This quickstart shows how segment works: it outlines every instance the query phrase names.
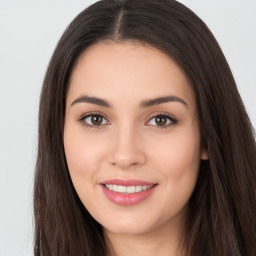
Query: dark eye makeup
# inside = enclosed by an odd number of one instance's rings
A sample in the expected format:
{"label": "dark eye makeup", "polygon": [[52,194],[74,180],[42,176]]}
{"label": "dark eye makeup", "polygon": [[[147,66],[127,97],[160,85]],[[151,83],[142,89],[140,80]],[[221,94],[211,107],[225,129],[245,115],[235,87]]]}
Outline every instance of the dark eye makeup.
{"label": "dark eye makeup", "polygon": [[169,128],[167,127],[172,126],[176,124],[177,124],[177,119],[170,115],[165,113],[164,115],[163,113],[161,114],[162,113],[155,115],[149,119],[150,120],[146,122],[147,127],[148,126],[156,126],[158,128]]}
{"label": "dark eye makeup", "polygon": [[[88,113],[84,115],[78,120],[78,121],[82,123],[85,126],[91,128],[102,128],[106,125],[110,125],[111,124],[103,115],[95,113]],[[149,119],[145,124],[147,126],[154,126],[158,128],[167,128],[176,124],[177,124],[177,119],[170,115],[171,114],[163,113],[158,113],[160,114],[156,114]]]}

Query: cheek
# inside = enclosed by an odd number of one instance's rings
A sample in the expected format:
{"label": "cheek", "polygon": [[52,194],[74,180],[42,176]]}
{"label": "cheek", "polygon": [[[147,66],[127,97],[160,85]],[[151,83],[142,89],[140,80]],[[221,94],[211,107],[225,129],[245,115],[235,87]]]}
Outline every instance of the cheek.
{"label": "cheek", "polygon": [[159,146],[154,148],[154,152],[151,156],[155,156],[155,160],[160,164],[165,176],[173,175],[179,177],[186,175],[193,175],[193,173],[197,172],[199,167],[200,161],[200,137],[199,130],[196,124],[192,123],[191,125],[184,126],[183,129],[179,129],[167,139],[163,140],[158,140],[162,142],[157,145]]}
{"label": "cheek", "polygon": [[162,161],[166,167],[167,165],[168,167],[168,173],[172,173],[175,175],[181,175],[192,172],[198,169],[198,167],[200,160],[200,145],[198,141],[194,140],[194,138],[182,137],[184,138],[179,139],[175,139],[168,149],[162,156]]}
{"label": "cheek", "polygon": [[95,137],[84,133],[83,128],[74,129],[74,127],[70,127],[66,124],[64,131],[64,146],[67,163],[70,174],[75,187],[78,191],[80,186],[84,187],[85,183],[91,182],[96,184],[96,180],[93,179],[99,169],[101,164],[104,157],[104,146],[100,139],[95,140]]}
{"label": "cheek", "polygon": [[195,185],[197,180],[200,162],[200,139],[198,135],[194,134],[191,136],[185,135],[184,132],[182,136],[176,136],[170,139],[168,143],[164,142],[161,148],[158,147],[154,149],[155,151],[155,158],[154,158],[158,172],[161,173],[161,183],[163,184],[164,188],[165,197],[161,197],[163,198],[162,204],[170,206],[165,208],[169,215],[169,211],[173,211],[181,209],[185,206],[194,190]]}

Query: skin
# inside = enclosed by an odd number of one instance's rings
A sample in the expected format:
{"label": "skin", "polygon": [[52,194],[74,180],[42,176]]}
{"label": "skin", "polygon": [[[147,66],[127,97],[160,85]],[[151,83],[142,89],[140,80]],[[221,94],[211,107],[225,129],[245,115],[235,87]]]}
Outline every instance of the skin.
{"label": "skin", "polygon": [[[64,144],[66,157],[72,181],[81,200],[92,216],[103,226],[104,232],[109,248],[109,255],[177,255],[178,242],[182,233],[182,225],[186,218],[187,204],[196,184],[200,159],[207,159],[207,152],[201,146],[196,105],[193,91],[182,71],[171,58],[155,48],[135,42],[127,42],[121,43],[105,42],[91,46],[80,56],[72,72],[67,97],[64,131]],[[121,206],[113,203],[104,195],[100,182],[114,178],[127,179],[137,179],[158,184],[152,195],[140,203],[130,206]],[[182,100],[180,101],[171,101],[142,108],[141,103],[151,99],[172,95]],[[83,95],[103,99],[109,103],[110,107],[100,106],[94,103],[82,102],[73,102]],[[93,125],[90,114],[97,114],[103,116],[101,125],[87,127],[85,123]],[[160,114],[168,114],[173,119],[165,118],[166,125],[160,126],[155,117]]]}

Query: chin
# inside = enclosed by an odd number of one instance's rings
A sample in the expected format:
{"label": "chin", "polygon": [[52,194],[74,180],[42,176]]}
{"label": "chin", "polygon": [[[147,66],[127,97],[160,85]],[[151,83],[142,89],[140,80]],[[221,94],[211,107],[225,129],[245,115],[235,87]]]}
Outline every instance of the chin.
{"label": "chin", "polygon": [[132,216],[129,218],[130,217],[122,218],[116,219],[118,218],[113,218],[109,220],[102,221],[101,225],[102,225],[104,229],[110,232],[114,233],[132,235],[142,235],[148,233],[149,233],[154,230],[159,226],[163,225],[163,223],[161,223],[154,218],[150,218],[150,216],[147,217],[149,218],[145,218],[145,216],[137,218]]}
{"label": "chin", "polygon": [[152,228],[148,227],[150,226],[141,226],[143,225],[138,226],[138,225],[134,223],[135,224],[125,225],[127,224],[112,225],[108,227],[103,226],[103,229],[107,230],[110,232],[115,233],[121,235],[142,235],[147,233],[151,231]]}
{"label": "chin", "polygon": [[112,214],[109,218],[105,218],[108,216],[99,216],[98,221],[103,227],[105,231],[122,235],[143,235],[158,234],[164,232],[170,232],[170,230],[175,230],[181,228],[182,224],[182,221],[186,218],[187,208],[185,205],[183,208],[178,211],[168,212],[168,214],[164,213],[165,212],[160,210],[154,211],[155,210],[147,211],[146,215],[144,211],[143,213],[139,212],[140,213],[124,212],[126,213],[116,215]]}

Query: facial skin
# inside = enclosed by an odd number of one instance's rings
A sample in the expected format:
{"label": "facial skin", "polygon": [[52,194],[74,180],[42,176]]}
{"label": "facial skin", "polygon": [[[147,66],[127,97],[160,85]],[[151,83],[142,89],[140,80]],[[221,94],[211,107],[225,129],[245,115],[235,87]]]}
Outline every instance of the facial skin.
{"label": "facial skin", "polygon": [[[64,132],[64,145],[67,162],[73,184],[81,200],[89,212],[104,228],[105,233],[112,241],[115,237],[150,236],[167,234],[177,240],[181,223],[185,218],[188,201],[195,187],[201,158],[207,158],[207,152],[201,149],[196,105],[193,91],[182,72],[172,59],[157,49],[133,42],[123,43],[101,43],[93,46],[86,50],[80,57],[72,72],[67,98]],[[103,192],[101,182],[117,178],[123,180],[135,179],[157,184],[152,194],[144,200],[134,205],[118,205],[109,200]],[[109,107],[99,105],[94,102],[73,102],[82,96],[95,97],[102,99],[108,103]],[[145,107],[145,101],[171,96],[181,99]],[[166,115],[171,117],[162,117],[162,123],[155,118],[160,115]],[[93,122],[91,115],[103,116]]]}

